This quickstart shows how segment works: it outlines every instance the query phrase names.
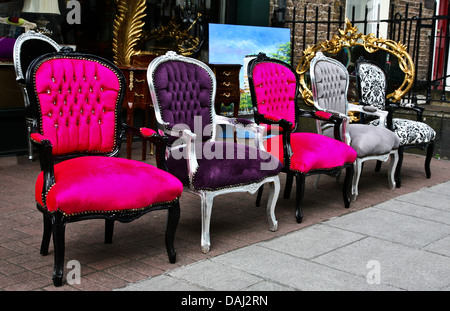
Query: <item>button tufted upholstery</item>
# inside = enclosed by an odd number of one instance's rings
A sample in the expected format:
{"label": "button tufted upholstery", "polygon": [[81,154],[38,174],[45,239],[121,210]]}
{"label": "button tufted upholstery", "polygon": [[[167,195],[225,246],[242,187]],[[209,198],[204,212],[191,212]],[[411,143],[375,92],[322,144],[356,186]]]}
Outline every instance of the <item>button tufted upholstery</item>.
{"label": "button tufted upholstery", "polygon": [[347,101],[347,73],[344,68],[333,66],[326,62],[319,60],[314,68],[314,72],[316,83],[312,86],[313,95],[320,107],[326,107],[331,111],[346,113],[345,109]]}
{"label": "button tufted upholstery", "polygon": [[[201,197],[201,217],[202,221],[201,244],[202,252],[207,253],[210,249],[210,222],[214,197],[222,194],[238,192],[255,192],[262,184],[269,184],[271,191],[267,205],[267,214],[270,230],[277,231],[277,223],[274,212],[279,192],[279,181],[278,174],[282,168],[279,160],[261,149],[262,145],[262,128],[252,121],[215,115],[214,103],[217,86],[216,78],[210,67],[196,59],[179,55],[171,50],[164,55],[158,57],[150,63],[147,74],[150,91],[154,105],[155,115],[160,127],[169,138],[169,144],[166,155],[168,171],[182,181],[187,190]],[[230,141],[216,141],[216,129],[218,125],[230,126],[254,133],[255,148]]]}
{"label": "button tufted upholstery", "polygon": [[[399,160],[396,172],[396,181],[397,187],[401,187],[401,170],[404,150],[410,148],[418,148],[427,150],[425,161],[425,170],[427,178],[431,178],[431,172],[430,165],[434,150],[434,141],[436,137],[436,131],[429,125],[423,122],[423,117],[424,107],[416,105],[414,101],[405,100],[399,103],[395,103],[386,99],[386,90],[388,79],[385,71],[380,65],[361,56],[356,63],[356,73],[358,92],[361,104],[366,105],[366,107],[376,108],[384,111],[388,111],[387,123],[380,126],[385,126],[398,136],[400,140],[399,155]],[[416,112],[416,119],[412,120],[404,118],[394,118],[394,115],[398,109],[407,110],[412,112]],[[380,125],[379,119],[369,121],[369,124],[376,126]]]}
{"label": "button tufted upholstery", "polygon": [[[264,53],[260,53],[257,57],[249,62],[248,71],[249,83],[255,115],[255,120],[261,124],[267,124],[271,131],[265,142],[265,147],[268,152],[279,159],[283,165],[282,171],[287,174],[284,198],[289,199],[294,176],[296,180],[296,222],[301,222],[303,218],[302,207],[306,176],[320,174],[337,175],[344,167],[346,171],[346,177],[343,187],[343,196],[345,208],[350,206],[350,200],[348,195],[351,175],[353,174],[352,165],[356,158],[356,153],[353,148],[340,141],[314,133],[296,132],[301,116],[313,117],[318,120],[329,120],[333,118],[332,114],[323,112],[309,113],[300,109],[297,105],[298,90],[299,82],[295,71],[290,65],[277,59],[267,57]],[[273,130],[278,127],[282,130],[277,133]],[[330,88],[329,92],[336,91]]]}
{"label": "button tufted upholstery", "polygon": [[[37,207],[44,215],[44,231],[41,247],[41,254],[48,255],[49,241],[53,239],[55,256],[53,278],[54,285],[61,286],[63,281],[65,243],[64,241],[66,223],[90,219],[105,219],[105,243],[112,243],[114,221],[130,222],[149,212],[162,209],[167,210],[165,237],[165,244],[170,263],[176,262],[176,253],[174,247],[174,238],[180,215],[179,198],[183,190],[183,184],[166,170],[164,154],[168,139],[161,136],[153,129],[143,128],[138,129],[121,122],[120,114],[126,89],[125,77],[118,67],[109,61],[93,55],[65,51],[46,54],[33,61],[27,71],[26,83],[33,123],[31,139],[38,151],[41,167],[35,186],[35,199]],[[155,144],[156,167],[147,163],[116,157],[119,153],[122,137],[125,132]]]}
{"label": "button tufted upholstery", "polygon": [[254,67],[252,75],[256,99],[257,108],[259,113],[263,114],[266,118],[275,120],[284,119],[292,123],[292,128],[296,127],[295,114],[296,78],[294,73],[285,67],[272,63],[259,63]]}
{"label": "button tufted upholstery", "polygon": [[185,125],[192,130],[197,129],[198,124],[194,124],[198,119],[203,135],[202,140],[205,141],[211,138],[212,132],[211,126],[204,131],[204,130],[211,122],[211,107],[212,89],[211,78],[208,73],[197,65],[178,61],[162,63],[154,73],[154,86],[158,96],[158,102],[163,120],[169,123],[170,128],[176,126]]}
{"label": "button tufted upholstery", "polygon": [[[314,105],[319,110],[324,110],[331,113],[339,115],[344,121],[343,125],[336,129],[340,134],[340,139],[352,147],[357,153],[357,158],[353,164],[355,173],[352,182],[352,192],[353,200],[356,200],[358,193],[358,187],[364,161],[371,160],[386,161],[391,157],[391,163],[388,174],[388,179],[391,191],[395,189],[395,180],[394,178],[395,170],[398,160],[398,150],[400,141],[394,133],[383,127],[377,127],[364,124],[350,124],[350,119],[349,114],[350,106],[347,100],[347,95],[349,80],[349,74],[347,69],[342,63],[335,59],[326,56],[321,52],[317,52],[310,65],[310,71]],[[326,121],[316,123],[318,132],[329,137],[336,137],[335,130],[336,126]],[[361,106],[353,105],[350,109],[358,109],[357,111],[361,113],[370,113],[378,118],[385,115],[378,113],[377,109],[360,109]]]}
{"label": "button tufted upholstery", "polygon": [[33,78],[39,102],[39,107],[41,114],[41,128],[44,135],[51,141],[55,156],[77,152],[98,152],[105,153],[110,152],[117,146],[116,121],[118,116],[117,105],[120,83],[116,74],[103,64],[91,60],[72,58],[55,58],[42,63],[38,68]]}

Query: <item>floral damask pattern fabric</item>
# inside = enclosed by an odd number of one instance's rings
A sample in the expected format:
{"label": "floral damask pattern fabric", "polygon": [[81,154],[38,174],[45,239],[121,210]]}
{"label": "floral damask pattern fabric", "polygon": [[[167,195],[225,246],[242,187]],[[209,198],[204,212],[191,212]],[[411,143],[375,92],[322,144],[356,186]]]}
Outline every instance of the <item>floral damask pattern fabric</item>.
{"label": "floral damask pattern fabric", "polygon": [[380,69],[370,65],[361,63],[359,69],[359,75],[361,91],[361,99],[364,105],[369,105],[384,110],[385,108],[385,97],[386,83],[384,73]]}
{"label": "floral damask pattern fabric", "polygon": [[[422,122],[414,121],[406,119],[394,118],[393,121],[393,129],[395,133],[400,137],[400,146],[406,145],[410,145],[427,143],[435,139],[436,133],[430,126]],[[377,126],[380,120],[374,120],[369,124]]]}

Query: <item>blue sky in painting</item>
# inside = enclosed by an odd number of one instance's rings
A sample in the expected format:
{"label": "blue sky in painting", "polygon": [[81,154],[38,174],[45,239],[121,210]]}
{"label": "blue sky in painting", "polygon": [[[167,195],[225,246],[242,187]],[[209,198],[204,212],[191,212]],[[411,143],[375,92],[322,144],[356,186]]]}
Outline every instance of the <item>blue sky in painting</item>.
{"label": "blue sky in painting", "polygon": [[[243,65],[245,56],[258,54],[260,52],[265,52],[269,57],[271,53],[276,53],[277,49],[283,44],[290,42],[290,28],[282,28],[251,26],[220,24],[209,24],[209,62],[219,64],[239,64]],[[241,86],[243,82],[243,70],[241,69],[240,76]]]}
{"label": "blue sky in painting", "polygon": [[251,26],[233,25],[221,24],[209,24],[209,63],[222,63],[243,64],[243,60],[246,55],[257,54],[264,51],[267,54],[276,52],[280,45],[290,42],[290,28],[284,28],[263,27]]}

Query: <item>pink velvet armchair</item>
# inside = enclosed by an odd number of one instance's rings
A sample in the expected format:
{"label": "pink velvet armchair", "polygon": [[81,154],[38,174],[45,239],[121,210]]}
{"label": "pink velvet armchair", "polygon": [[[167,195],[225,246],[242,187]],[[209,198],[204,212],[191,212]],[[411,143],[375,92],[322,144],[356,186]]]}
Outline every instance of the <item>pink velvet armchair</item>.
{"label": "pink velvet armchair", "polygon": [[297,104],[298,92],[298,78],[293,68],[284,62],[268,57],[261,52],[257,57],[250,61],[248,67],[248,75],[253,107],[256,122],[265,126],[269,135],[266,144],[266,149],[272,154],[277,156],[283,164],[282,171],[287,174],[284,195],[285,199],[289,199],[294,176],[296,180],[296,197],[295,206],[297,223],[303,220],[302,204],[305,187],[305,177],[316,174],[324,174],[336,176],[345,168],[346,172],[342,190],[344,205],[347,209],[350,205],[350,184],[353,174],[353,168],[352,164],[356,158],[356,153],[354,149],[340,141],[314,133],[296,132],[299,124],[299,117],[308,117],[320,120],[327,120],[336,124],[336,134],[340,135],[337,130],[342,122],[340,118],[328,113],[300,110]]}
{"label": "pink velvet armchair", "polygon": [[[92,55],[64,52],[59,52],[45,55],[34,60],[28,69],[26,77],[27,92],[30,100],[30,111],[35,120],[36,127],[32,129],[31,141],[37,147],[42,171],[36,180],[35,195],[37,207],[44,215],[44,230],[40,253],[44,255],[48,253],[50,239],[53,237],[55,259],[54,264],[53,281],[55,286],[62,286],[65,248],[64,238],[66,223],[97,218],[106,220],[105,243],[112,243],[114,221],[130,222],[150,211],[166,209],[168,217],[165,239],[168,256],[171,263],[175,262],[174,238],[180,214],[179,205],[179,198],[182,192],[182,185],[180,181],[164,170],[164,152],[167,139],[148,128],[135,129],[120,123],[120,115],[126,86],[123,74],[113,63]],[[158,168],[146,163],[117,157],[121,145],[124,129],[155,144]]]}

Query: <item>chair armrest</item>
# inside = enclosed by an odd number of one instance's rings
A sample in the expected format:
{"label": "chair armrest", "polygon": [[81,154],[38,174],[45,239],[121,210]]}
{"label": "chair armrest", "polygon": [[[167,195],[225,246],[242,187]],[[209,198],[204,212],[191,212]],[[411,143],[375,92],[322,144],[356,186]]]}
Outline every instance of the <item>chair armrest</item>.
{"label": "chair armrest", "polygon": [[396,102],[388,101],[386,107],[386,108],[391,115],[393,115],[394,114],[396,110],[403,109],[403,110],[412,111],[416,112],[416,120],[422,122],[423,120],[423,113],[425,109],[424,107],[414,105],[412,106],[402,106],[398,103]]}
{"label": "chair armrest", "polygon": [[139,128],[129,125],[125,123],[122,123],[122,127],[126,130],[126,134],[130,134],[141,138],[142,139],[154,144],[155,146],[155,155],[157,167],[163,170],[168,171],[165,159],[165,153],[168,141],[168,137],[160,135],[152,129],[144,127]]}
{"label": "chair armrest", "polygon": [[255,134],[255,146],[259,149],[265,150],[262,143],[263,137],[264,127],[261,126],[252,121],[246,119],[238,118],[230,118],[222,116],[216,115],[216,124],[227,125],[232,126],[238,129],[244,130]]}
{"label": "chair armrest", "polygon": [[386,126],[386,122],[389,112],[387,111],[378,109],[372,106],[358,105],[348,103],[348,110],[350,111],[354,111],[374,116],[378,117],[380,119],[379,126],[387,127]]}
{"label": "chair armrest", "polygon": [[258,112],[255,112],[255,120],[258,124],[260,123],[264,123],[270,125],[274,124],[278,125],[285,131],[291,132],[293,128],[293,124],[285,119],[279,118],[279,117],[267,114],[262,114]]}
{"label": "chair armrest", "polygon": [[30,140],[34,146],[36,146],[39,156],[40,164],[44,179],[42,193],[42,199],[45,205],[46,194],[55,183],[56,181],[54,171],[54,161],[52,153],[52,145],[49,139],[42,135],[35,132],[30,134]]}
{"label": "chair armrest", "polygon": [[198,168],[198,164],[196,150],[196,143],[195,145],[197,135],[189,130],[188,129],[184,129],[180,131],[177,131],[180,136],[181,134],[180,138],[184,140],[187,160],[187,166],[190,186],[191,185],[192,187],[193,183],[193,179],[194,175]]}
{"label": "chair armrest", "polygon": [[[305,117],[314,118],[317,122],[321,121],[325,121],[330,122],[334,125],[334,138],[343,142],[342,137],[346,137],[345,132],[346,128],[345,126],[347,122],[348,117],[340,113],[323,110],[307,111],[309,110],[300,109],[300,116]],[[341,134],[341,129],[343,133]]]}

